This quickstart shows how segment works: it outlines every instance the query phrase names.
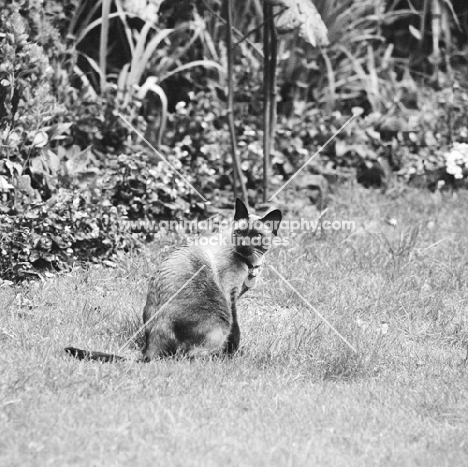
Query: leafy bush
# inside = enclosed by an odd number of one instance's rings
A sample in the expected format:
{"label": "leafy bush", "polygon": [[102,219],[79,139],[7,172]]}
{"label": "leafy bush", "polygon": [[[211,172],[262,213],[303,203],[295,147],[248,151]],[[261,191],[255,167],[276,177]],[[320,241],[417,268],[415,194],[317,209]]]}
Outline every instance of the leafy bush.
{"label": "leafy bush", "polygon": [[[465,184],[467,174],[464,156],[468,139],[468,92],[459,88],[439,90],[428,87],[418,87],[416,82],[406,82],[406,89],[402,84],[393,104],[385,113],[373,112],[358,118],[334,139],[309,166],[312,171],[320,173],[340,172],[348,175],[361,165],[372,166],[382,159],[386,160],[400,180],[435,189],[441,180],[442,185],[460,186]],[[277,151],[273,161],[285,178],[291,175],[350,118],[339,112],[330,113],[310,107],[287,118],[279,119],[278,128]],[[409,105],[407,95],[411,90],[411,105]]]}
{"label": "leafy bush", "polygon": [[0,127],[2,131],[0,135],[0,140],[3,150],[3,155],[9,159],[15,159],[22,160],[33,159],[41,153],[48,142],[58,136],[59,129],[54,120],[64,112],[64,108],[58,104],[52,94],[49,82],[52,71],[47,57],[41,47],[29,41],[25,24],[18,12],[14,10],[10,15],[7,10],[0,15],[0,26],[4,32],[0,39],[0,55],[4,58],[0,68],[0,95],[2,99],[2,104],[0,110]]}
{"label": "leafy bush", "polygon": [[[85,89],[75,89],[66,76],[52,89],[53,76],[48,57],[43,48],[31,42],[27,25],[16,6],[2,11],[1,18],[0,54],[6,59],[0,68],[0,94],[3,98],[0,113],[2,156],[0,163],[1,230],[0,239],[0,275],[18,280],[45,268],[59,268],[74,262],[109,259],[118,251],[138,247],[138,237],[131,236],[123,221],[148,217],[153,219],[188,214],[193,204],[189,189],[160,159],[146,151],[136,139],[130,141],[128,129],[118,116],[117,97],[112,88],[101,98]],[[186,178],[197,185],[193,169],[212,175],[212,170],[199,158],[189,166],[183,166],[187,144],[183,139],[165,154],[170,163],[184,173]],[[134,122],[144,134],[146,123],[142,118],[135,118]],[[62,104],[57,104],[57,94],[61,97]]]}
{"label": "leafy bush", "polygon": [[[20,0],[3,9],[0,15],[0,53],[4,59],[0,67],[0,201],[0,275],[14,280],[30,276],[44,269],[59,269],[81,261],[110,261],[121,251],[138,248],[141,240],[153,237],[144,227],[132,232],[129,222],[199,215],[204,208],[202,201],[120,118],[119,112],[154,145],[169,163],[206,198],[230,205],[232,180],[231,144],[226,119],[226,83],[222,74],[206,72],[206,64],[215,69],[227,59],[218,13],[200,2],[180,19],[175,7],[164,20],[177,28],[172,32],[143,18],[134,18],[139,25],[132,30],[124,14],[114,18],[124,29],[124,40],[135,53],[127,64],[116,68],[109,50],[106,86],[93,88],[75,65],[75,44],[68,44],[67,31],[75,32],[83,41],[94,18],[82,24],[70,23],[70,13],[77,4],[75,0],[45,2]],[[401,180],[423,186],[464,186],[467,177],[468,97],[463,79],[457,89],[450,86],[452,75],[446,74],[445,89],[424,86],[424,79],[417,81],[391,57],[392,52],[381,33],[379,20],[392,21],[373,1],[315,2],[329,28],[330,46],[317,52],[294,37],[281,44],[279,83],[283,100],[279,103],[278,132],[273,156],[274,182],[281,184],[345,123],[352,108],[359,105],[365,111],[313,160],[307,170],[328,175],[353,176],[360,167],[372,167],[385,159]],[[262,177],[262,122],[261,61],[253,43],[262,40],[258,27],[261,2],[254,1],[246,14],[240,4],[235,7],[236,38],[242,39],[236,48],[235,74],[236,80],[235,128],[243,171],[252,201],[258,199],[259,181]],[[99,75],[99,55],[86,57],[91,67]],[[213,15],[205,25],[199,12]],[[95,22],[94,35],[104,23],[102,19]],[[157,130],[167,124],[162,142]],[[198,22],[185,23],[187,14]],[[253,34],[243,38],[243,32],[253,29]],[[168,96],[172,88],[182,92]],[[178,73],[178,80],[170,81]]]}
{"label": "leafy bush", "polygon": [[[118,252],[138,248],[147,235],[154,235],[153,231],[147,232],[144,227],[133,229],[128,221],[150,219],[165,219],[184,215],[189,216],[197,212],[197,204],[190,200],[189,187],[162,161],[154,161],[155,157],[136,145],[132,145],[130,154],[108,154],[106,160],[100,160],[90,148],[83,150],[76,146],[67,149],[60,147],[57,156],[57,168],[53,175],[60,182],[49,199],[43,200],[37,191],[29,186],[27,192],[16,182],[11,198],[4,204],[9,208],[4,210],[5,214],[0,215],[0,269],[2,276],[14,279],[23,278],[44,269],[59,269],[75,262],[112,260]],[[184,177],[196,183],[189,168],[183,168],[176,152],[166,156],[170,163],[184,173]],[[15,163],[12,167],[20,173],[20,167]]]}
{"label": "leafy bush", "polygon": [[14,216],[0,215],[0,269],[3,278],[15,280],[30,277],[45,269],[61,269],[66,264],[87,261],[100,261],[113,258],[118,250],[125,251],[135,246],[135,239],[121,232],[118,227],[120,218],[115,210],[108,210],[104,213],[102,204],[90,202],[85,194],[74,193],[67,190],[61,190],[52,201],[31,206],[24,213]]}

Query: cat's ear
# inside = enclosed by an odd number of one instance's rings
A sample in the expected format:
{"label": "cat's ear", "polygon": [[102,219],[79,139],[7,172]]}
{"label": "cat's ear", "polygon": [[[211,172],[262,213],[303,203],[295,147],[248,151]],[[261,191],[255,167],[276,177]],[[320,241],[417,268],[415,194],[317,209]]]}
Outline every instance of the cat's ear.
{"label": "cat's ear", "polygon": [[280,210],[276,209],[266,214],[260,221],[265,224],[266,224],[268,228],[272,231],[272,233],[276,236],[282,220],[282,214]]}
{"label": "cat's ear", "polygon": [[248,219],[249,217],[248,210],[244,203],[238,198],[236,198],[235,207],[234,221],[238,221],[242,219]]}

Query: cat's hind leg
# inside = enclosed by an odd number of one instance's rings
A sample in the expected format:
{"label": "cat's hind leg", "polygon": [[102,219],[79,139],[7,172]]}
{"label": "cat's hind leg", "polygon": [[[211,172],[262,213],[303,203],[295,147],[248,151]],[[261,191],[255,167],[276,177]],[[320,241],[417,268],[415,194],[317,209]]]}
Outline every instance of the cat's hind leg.
{"label": "cat's hind leg", "polygon": [[233,294],[231,305],[231,310],[232,322],[230,330],[225,346],[225,352],[229,354],[229,355],[233,355],[238,350],[240,342],[240,330],[237,319],[237,311],[235,297]]}
{"label": "cat's hind leg", "polygon": [[232,355],[236,352],[238,351],[240,340],[240,330],[237,321],[233,323],[225,345],[225,349],[224,349],[227,354]]}

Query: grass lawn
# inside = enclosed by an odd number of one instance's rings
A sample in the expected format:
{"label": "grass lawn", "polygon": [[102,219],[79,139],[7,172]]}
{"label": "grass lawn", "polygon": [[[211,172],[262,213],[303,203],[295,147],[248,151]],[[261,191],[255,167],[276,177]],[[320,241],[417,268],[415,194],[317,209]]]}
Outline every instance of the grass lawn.
{"label": "grass lawn", "polygon": [[101,351],[117,351],[139,326],[148,280],[163,253],[157,244],[148,249],[147,254],[128,258],[115,269],[93,267],[28,285],[0,288],[0,466],[256,466],[468,466],[468,365],[462,365],[468,341],[468,247],[467,192],[454,196],[407,190],[392,197],[350,186],[335,193],[324,218],[356,221],[356,230],[292,234],[288,246],[275,249],[267,260],[358,350],[355,354],[272,270],[265,269],[262,283],[239,303],[242,351],[229,361],[166,360],[147,364],[137,363],[138,342],[123,352],[131,361],[112,364],[81,362],[68,357],[62,349],[69,345]]}

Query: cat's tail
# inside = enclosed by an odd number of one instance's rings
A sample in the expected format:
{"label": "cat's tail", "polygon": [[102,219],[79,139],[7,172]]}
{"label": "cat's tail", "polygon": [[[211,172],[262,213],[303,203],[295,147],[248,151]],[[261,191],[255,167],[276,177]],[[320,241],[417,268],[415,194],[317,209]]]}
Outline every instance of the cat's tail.
{"label": "cat's tail", "polygon": [[122,361],[126,360],[126,358],[112,354],[102,352],[94,351],[89,351],[76,348],[72,347],[68,347],[64,349],[67,353],[75,358],[82,360],[92,360],[109,363],[113,363],[118,361]]}

